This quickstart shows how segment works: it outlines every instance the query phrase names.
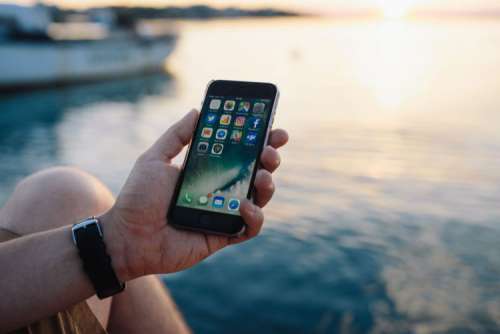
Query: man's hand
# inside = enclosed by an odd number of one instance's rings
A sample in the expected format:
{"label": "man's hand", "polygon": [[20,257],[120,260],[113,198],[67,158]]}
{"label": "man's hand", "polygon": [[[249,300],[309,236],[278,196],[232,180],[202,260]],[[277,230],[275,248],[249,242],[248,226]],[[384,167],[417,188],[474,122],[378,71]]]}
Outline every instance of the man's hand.
{"label": "man's hand", "polygon": [[272,130],[269,140],[269,146],[265,147],[260,158],[263,169],[259,170],[255,179],[255,204],[249,201],[242,202],[239,212],[247,225],[245,234],[235,238],[197,233],[175,229],[166,223],[166,217],[180,171],[179,167],[170,162],[190,142],[198,117],[198,112],[193,110],[161,136],[153,146],[140,156],[119,195],[113,208],[102,217],[104,236],[116,271],[123,282],[147,274],[175,272],[192,266],[223,247],[253,238],[260,232],[264,218],[261,208],[266,205],[273,195],[274,187],[271,174],[280,164],[280,158],[276,149],[288,142],[288,134],[283,130]]}

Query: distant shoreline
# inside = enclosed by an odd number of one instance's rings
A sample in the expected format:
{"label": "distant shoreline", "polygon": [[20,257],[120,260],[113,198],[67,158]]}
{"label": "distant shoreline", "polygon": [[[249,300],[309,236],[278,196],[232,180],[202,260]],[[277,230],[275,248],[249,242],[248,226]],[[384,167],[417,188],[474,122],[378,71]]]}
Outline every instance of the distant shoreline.
{"label": "distant shoreline", "polygon": [[215,8],[204,5],[194,5],[185,7],[171,6],[161,8],[151,7],[126,7],[122,6],[94,7],[83,10],[67,9],[56,7],[51,8],[55,15],[58,21],[65,21],[66,18],[76,14],[80,14],[93,11],[108,10],[112,12],[116,17],[119,23],[129,23],[142,20],[161,19],[192,20],[226,19],[229,18],[264,18],[287,17],[296,17],[309,16],[306,14],[293,11],[271,8],[249,9],[245,9],[234,7],[220,8]]}

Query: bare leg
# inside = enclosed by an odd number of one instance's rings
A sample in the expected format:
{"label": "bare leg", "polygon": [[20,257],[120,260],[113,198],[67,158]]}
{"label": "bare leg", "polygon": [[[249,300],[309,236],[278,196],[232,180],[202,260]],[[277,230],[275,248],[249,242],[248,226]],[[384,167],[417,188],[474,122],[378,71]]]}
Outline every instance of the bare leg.
{"label": "bare leg", "polygon": [[[69,225],[81,219],[94,215],[98,215],[108,210],[114,204],[114,199],[110,191],[96,178],[78,169],[66,167],[59,167],[46,170],[35,174],[22,181],[16,188],[13,194],[4,207],[0,211],[0,227],[20,235],[24,235],[57,228],[55,221],[65,221]],[[109,323],[115,324],[119,323],[125,328],[136,328],[138,322],[150,323],[159,328],[166,326],[170,328],[187,328],[182,318],[178,314],[174,304],[167,293],[160,291],[161,286],[150,277],[144,277],[130,283],[124,293],[120,294],[120,298],[115,297],[101,300],[94,296],[86,301],[105,329]],[[149,303],[154,305],[163,312],[162,323],[156,323],[158,317],[151,318],[146,314],[136,317],[127,316],[128,306],[143,305],[144,291],[155,292],[151,295],[148,294]],[[124,300],[130,305],[121,305],[120,300]],[[110,319],[111,309],[113,303],[113,311]]]}
{"label": "bare leg", "polygon": [[[77,169],[65,167],[59,167],[46,170],[33,174],[19,183],[10,199],[0,213],[0,227],[20,235],[26,235],[60,227],[53,222],[64,221],[69,225],[89,216],[97,215],[106,211],[113,205],[114,199],[111,193],[105,186],[92,176]],[[111,298],[101,301],[96,297],[92,297],[87,302],[93,312],[105,329],[109,318]],[[55,219],[56,215],[60,219]]]}
{"label": "bare leg", "polygon": [[[129,289],[127,294],[120,294],[113,297],[110,321],[108,329],[111,333],[149,333],[153,334],[157,333],[174,334],[191,333],[176,307],[168,292],[160,281],[157,276],[147,276],[129,282],[127,288]],[[124,323],[121,318],[133,319],[128,323]],[[148,319],[146,322],[139,319]]]}

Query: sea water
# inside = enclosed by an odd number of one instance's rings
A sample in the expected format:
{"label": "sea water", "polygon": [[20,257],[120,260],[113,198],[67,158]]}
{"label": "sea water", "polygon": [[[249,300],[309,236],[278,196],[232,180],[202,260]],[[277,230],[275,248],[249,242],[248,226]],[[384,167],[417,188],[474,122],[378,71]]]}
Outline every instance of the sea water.
{"label": "sea water", "polygon": [[272,81],[282,90],[275,125],[289,130],[290,144],[281,151],[282,165],[275,175],[277,190],[274,200],[266,209],[266,226],[261,236],[248,243],[229,248],[187,271],[163,277],[189,324],[199,333],[415,333],[500,332],[500,77],[497,70],[500,57],[500,23],[491,20],[405,21],[359,21],[320,19],[260,19],[179,23],[180,40],[174,53],[166,62],[166,73],[121,80],[0,96],[0,204],[5,201],[19,179],[39,169],[60,164],[76,165],[98,176],[117,194],[137,156],[188,109],[199,106],[206,84],[212,79]]}

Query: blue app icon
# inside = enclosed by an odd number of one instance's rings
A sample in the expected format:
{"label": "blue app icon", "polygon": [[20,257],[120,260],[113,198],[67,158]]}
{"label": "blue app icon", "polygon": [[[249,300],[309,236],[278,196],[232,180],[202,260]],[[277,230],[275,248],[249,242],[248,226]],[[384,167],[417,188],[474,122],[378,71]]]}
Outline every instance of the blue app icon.
{"label": "blue app icon", "polygon": [[238,210],[240,206],[240,201],[238,199],[234,199],[234,198],[229,200],[228,207],[229,210],[234,211]]}
{"label": "blue app icon", "polygon": [[262,118],[255,117],[251,117],[248,122],[249,129],[254,130],[258,130],[260,127],[262,123]]}
{"label": "blue app icon", "polygon": [[207,113],[206,119],[206,123],[209,124],[214,124],[216,122],[217,118],[217,114],[213,113],[209,113],[208,115]]}
{"label": "blue app icon", "polygon": [[257,133],[255,132],[248,132],[245,137],[245,142],[246,144],[250,144],[254,145],[256,143],[257,139]]}
{"label": "blue app icon", "polygon": [[223,196],[215,196],[213,200],[212,206],[215,208],[223,208],[224,206],[224,200],[225,200]]}
{"label": "blue app icon", "polygon": [[218,129],[216,132],[216,139],[223,140],[227,137],[228,130],[226,129]]}

